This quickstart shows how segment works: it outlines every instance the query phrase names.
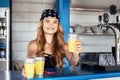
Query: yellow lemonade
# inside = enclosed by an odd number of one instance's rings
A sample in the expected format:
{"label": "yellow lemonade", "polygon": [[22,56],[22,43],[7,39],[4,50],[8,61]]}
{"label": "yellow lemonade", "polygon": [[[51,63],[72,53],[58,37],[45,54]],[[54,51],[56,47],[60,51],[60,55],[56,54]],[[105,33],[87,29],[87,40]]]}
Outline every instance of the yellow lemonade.
{"label": "yellow lemonade", "polygon": [[28,78],[33,78],[34,76],[34,70],[35,66],[34,63],[26,63],[24,64],[26,76]]}
{"label": "yellow lemonade", "polygon": [[75,52],[75,43],[76,39],[68,39],[68,51],[71,52]]}
{"label": "yellow lemonade", "polygon": [[35,64],[35,69],[36,75],[43,75],[44,69],[44,61],[36,61]]}

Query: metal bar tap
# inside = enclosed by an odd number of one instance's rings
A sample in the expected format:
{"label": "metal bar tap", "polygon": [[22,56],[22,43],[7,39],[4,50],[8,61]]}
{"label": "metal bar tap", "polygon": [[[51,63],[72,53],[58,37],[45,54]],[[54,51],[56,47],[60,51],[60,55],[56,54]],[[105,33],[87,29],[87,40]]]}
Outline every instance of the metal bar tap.
{"label": "metal bar tap", "polygon": [[101,26],[111,28],[115,36],[115,59],[116,65],[120,65],[120,35],[119,28],[116,27],[112,25],[106,24]]}

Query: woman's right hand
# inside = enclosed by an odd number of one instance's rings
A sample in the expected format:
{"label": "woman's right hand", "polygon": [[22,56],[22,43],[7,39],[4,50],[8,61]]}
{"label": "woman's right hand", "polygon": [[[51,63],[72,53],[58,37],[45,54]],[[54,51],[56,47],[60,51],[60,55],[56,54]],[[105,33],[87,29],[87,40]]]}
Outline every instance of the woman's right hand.
{"label": "woman's right hand", "polygon": [[22,76],[25,77],[26,77],[25,69],[23,68],[22,72]]}

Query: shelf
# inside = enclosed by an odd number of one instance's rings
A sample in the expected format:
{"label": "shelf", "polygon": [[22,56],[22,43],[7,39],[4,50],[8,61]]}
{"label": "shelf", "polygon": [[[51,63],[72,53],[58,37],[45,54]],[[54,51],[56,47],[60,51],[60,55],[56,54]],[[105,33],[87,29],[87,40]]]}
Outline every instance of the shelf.
{"label": "shelf", "polygon": [[6,61],[6,59],[4,58],[0,58],[0,61]]}
{"label": "shelf", "polygon": [[3,35],[0,35],[0,39],[5,39],[7,38]]}
{"label": "shelf", "polygon": [[78,34],[80,35],[93,36],[114,36],[114,34],[112,33],[80,33],[82,34]]}
{"label": "shelf", "polygon": [[1,17],[0,15],[0,21],[5,21],[6,17],[4,16]]}

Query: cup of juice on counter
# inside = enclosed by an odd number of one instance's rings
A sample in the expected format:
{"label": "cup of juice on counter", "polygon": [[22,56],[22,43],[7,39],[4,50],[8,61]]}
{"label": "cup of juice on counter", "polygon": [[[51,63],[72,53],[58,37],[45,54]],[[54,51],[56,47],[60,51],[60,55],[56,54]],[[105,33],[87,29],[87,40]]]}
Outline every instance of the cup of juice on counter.
{"label": "cup of juice on counter", "polygon": [[78,38],[80,37],[76,34],[69,34],[68,37],[68,51],[71,52],[75,52],[75,44],[76,40],[80,39]]}
{"label": "cup of juice on counter", "polygon": [[35,63],[34,65],[35,59],[33,58],[27,58],[24,64],[24,65],[26,76],[29,80],[30,79],[34,77],[34,75]]}
{"label": "cup of juice on counter", "polygon": [[35,60],[35,70],[36,76],[42,76],[44,72],[44,70],[45,58],[43,57],[36,57]]}

